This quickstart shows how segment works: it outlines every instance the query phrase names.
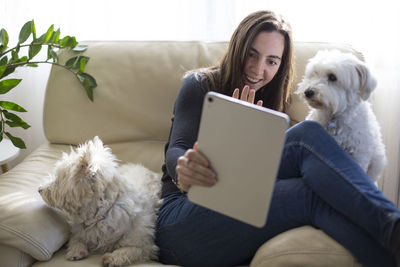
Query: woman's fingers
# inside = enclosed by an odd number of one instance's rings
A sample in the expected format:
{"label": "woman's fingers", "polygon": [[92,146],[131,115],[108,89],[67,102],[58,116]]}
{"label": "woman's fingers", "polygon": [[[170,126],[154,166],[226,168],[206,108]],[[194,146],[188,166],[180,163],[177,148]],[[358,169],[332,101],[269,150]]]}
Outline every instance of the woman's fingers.
{"label": "woman's fingers", "polygon": [[[186,151],[183,157],[187,159],[190,163],[193,162],[197,162],[197,163],[207,167],[209,166],[209,162],[207,158],[200,152],[195,149],[190,149]],[[197,147],[197,145],[195,142],[195,147]]]}
{"label": "woman's fingers", "polygon": [[236,88],[233,93],[232,97],[238,99],[239,99],[239,95],[240,91],[239,88]]}
{"label": "woman's fingers", "polygon": [[242,90],[242,92],[240,98],[240,99],[244,101],[248,101],[248,97],[249,91],[250,90],[249,86],[246,85]]}
{"label": "woman's fingers", "polygon": [[[178,164],[177,165],[181,170],[183,174],[189,175],[193,174],[195,177],[199,177],[203,180],[207,179],[208,180],[216,180],[216,176],[215,172],[209,167],[208,159],[207,161],[204,156],[200,155],[199,157],[200,152],[195,152],[197,153],[185,153],[185,156],[181,156],[178,160]],[[192,155],[195,154],[195,156]]]}
{"label": "woman's fingers", "polygon": [[247,101],[248,102],[252,104],[254,103],[255,97],[255,92],[257,92],[253,89],[252,88],[249,92],[249,95]]}
{"label": "woman's fingers", "polygon": [[[243,101],[250,102],[248,103],[254,104],[255,98],[256,89],[250,89],[250,88],[247,84],[242,90],[241,94],[240,95],[240,91],[237,87],[234,91],[232,95],[233,98],[239,99]],[[257,105],[262,106],[262,100],[257,101]]]}
{"label": "woman's fingers", "polygon": [[198,144],[194,144],[194,149],[188,149],[184,155],[178,158],[176,169],[178,181],[178,184],[181,190],[187,192],[192,185],[210,186],[214,185],[217,181],[216,175],[214,171],[209,167],[209,163],[206,157],[200,152],[196,150]]}
{"label": "woman's fingers", "polygon": [[177,170],[179,177],[179,184],[182,185],[186,185],[190,186],[192,185],[211,186],[215,184],[216,182],[215,174],[208,168],[202,166],[194,162],[189,162],[189,166],[181,165],[177,166]]}

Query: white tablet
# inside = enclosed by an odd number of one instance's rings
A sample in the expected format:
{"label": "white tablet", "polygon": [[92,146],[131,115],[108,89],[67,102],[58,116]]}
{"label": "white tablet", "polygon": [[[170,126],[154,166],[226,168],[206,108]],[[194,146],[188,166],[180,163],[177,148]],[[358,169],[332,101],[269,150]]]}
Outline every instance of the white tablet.
{"label": "white tablet", "polygon": [[254,226],[261,227],[265,225],[272,193],[279,165],[286,133],[290,120],[286,114],[252,104],[210,91],[205,97],[203,107],[198,137],[198,144],[197,149],[203,153],[210,161],[212,168],[217,172],[218,183],[212,187],[193,186],[189,191],[188,196],[191,201],[198,204]]}

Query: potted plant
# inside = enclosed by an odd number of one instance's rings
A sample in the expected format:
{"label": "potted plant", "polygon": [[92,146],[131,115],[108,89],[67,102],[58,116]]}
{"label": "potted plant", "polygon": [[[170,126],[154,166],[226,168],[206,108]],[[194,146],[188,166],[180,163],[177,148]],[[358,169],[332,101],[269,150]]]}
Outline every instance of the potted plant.
{"label": "potted plant", "polygon": [[[14,78],[8,78],[7,76],[14,72],[16,68],[25,66],[30,67],[36,67],[40,64],[50,64],[60,66],[71,72],[79,80],[86,92],[89,99],[93,102],[93,89],[97,86],[95,78],[85,72],[85,68],[90,58],[79,54],[86,50],[87,46],[78,44],[75,37],[71,36],[60,37],[60,29],[54,30],[54,25],[51,25],[45,33],[37,37],[34,20],[25,23],[21,29],[19,34],[18,43],[12,48],[8,48],[9,37],[7,32],[3,27],[0,31],[0,95],[4,95],[19,84],[22,79]],[[25,109],[16,103],[0,99],[0,143],[6,135],[16,147],[23,148],[27,148],[24,142],[21,138],[11,135],[7,129],[9,127],[20,127],[26,130],[31,126],[15,113],[18,112],[27,112]],[[57,52],[61,49],[71,49],[78,54],[69,59],[64,63],[59,62]],[[47,60],[36,60],[36,57],[43,47],[47,48]],[[32,37],[30,42],[26,41]]]}

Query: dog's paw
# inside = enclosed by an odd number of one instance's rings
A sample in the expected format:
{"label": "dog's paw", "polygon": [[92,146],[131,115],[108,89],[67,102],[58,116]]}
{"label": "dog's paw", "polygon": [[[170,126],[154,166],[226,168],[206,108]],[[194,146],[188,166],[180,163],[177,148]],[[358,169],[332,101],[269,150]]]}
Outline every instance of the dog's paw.
{"label": "dog's paw", "polygon": [[87,249],[82,247],[72,247],[67,250],[66,259],[71,261],[75,261],[80,260],[86,258],[89,254]]}
{"label": "dog's paw", "polygon": [[[154,260],[158,257],[153,257],[153,253],[156,253],[156,251],[147,251],[142,248],[138,247],[122,247],[117,249],[111,253],[107,253],[103,255],[102,262],[103,262],[103,266],[108,267],[117,267],[129,265],[135,263],[144,262],[152,259]],[[157,246],[153,246],[154,249],[157,250]]]}
{"label": "dog's paw", "polygon": [[102,262],[104,267],[119,267],[124,265],[128,265],[126,263],[122,262],[122,259],[120,258],[114,257],[116,256],[112,254],[114,253],[105,253],[102,258]]}

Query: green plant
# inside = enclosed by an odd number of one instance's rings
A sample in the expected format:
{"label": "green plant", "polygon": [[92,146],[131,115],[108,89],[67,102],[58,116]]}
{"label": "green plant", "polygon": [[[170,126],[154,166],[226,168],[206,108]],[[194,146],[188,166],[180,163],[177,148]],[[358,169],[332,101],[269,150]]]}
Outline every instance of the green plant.
{"label": "green plant", "polygon": [[[60,66],[72,72],[83,86],[90,100],[93,101],[93,89],[97,86],[96,81],[91,75],[85,72],[85,67],[90,57],[78,55],[72,57],[64,63],[60,63],[58,57],[57,52],[61,49],[69,49],[78,53],[86,50],[87,46],[78,44],[75,37],[71,36],[60,37],[60,29],[55,30],[52,24],[44,34],[37,38],[34,21],[32,20],[25,23],[21,29],[19,35],[18,44],[14,47],[8,48],[9,37],[7,32],[3,27],[0,31],[0,94],[5,94],[18,85],[22,79],[11,78],[7,79],[5,77],[14,72],[16,68],[24,66],[32,67],[36,67],[40,64],[50,64]],[[26,130],[31,126],[13,112],[27,112],[24,108],[13,102],[0,100],[0,143],[5,135],[8,137],[16,147],[23,148],[27,148],[24,142],[21,138],[11,135],[6,129],[6,127],[20,127]],[[43,46],[47,47],[47,60],[33,60],[41,50]],[[27,55],[20,56],[21,52],[27,50]],[[31,35],[33,40],[30,43],[26,43]]]}

